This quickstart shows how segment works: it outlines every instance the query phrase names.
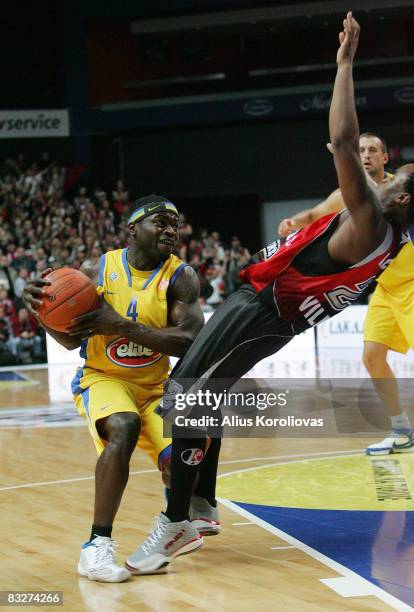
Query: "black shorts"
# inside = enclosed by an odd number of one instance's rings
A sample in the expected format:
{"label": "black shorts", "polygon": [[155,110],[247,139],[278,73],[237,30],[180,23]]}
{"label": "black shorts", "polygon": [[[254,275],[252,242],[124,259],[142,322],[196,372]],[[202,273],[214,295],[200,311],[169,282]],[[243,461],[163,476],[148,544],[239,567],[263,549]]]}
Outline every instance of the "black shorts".
{"label": "black shorts", "polygon": [[276,310],[264,302],[252,286],[244,285],[227,299],[215,312],[199,333],[187,353],[177,364],[169,377],[177,381],[181,379],[216,378],[227,379],[236,381],[252,368],[256,363],[279,350],[289,342],[295,335],[291,325],[278,317]]}

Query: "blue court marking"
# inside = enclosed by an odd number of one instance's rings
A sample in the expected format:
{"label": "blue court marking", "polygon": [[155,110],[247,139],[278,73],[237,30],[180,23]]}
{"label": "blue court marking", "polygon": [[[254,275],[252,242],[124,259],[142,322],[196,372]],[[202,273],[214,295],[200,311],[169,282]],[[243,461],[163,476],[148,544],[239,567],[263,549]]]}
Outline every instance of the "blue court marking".
{"label": "blue court marking", "polygon": [[28,381],[27,377],[12,371],[1,371],[0,374],[0,380],[1,382],[8,381],[6,382],[15,381]]}
{"label": "blue court marking", "polygon": [[377,511],[352,511],[287,508],[232,502],[240,507],[351,570],[410,606],[414,606],[414,511],[391,511],[387,512]]}

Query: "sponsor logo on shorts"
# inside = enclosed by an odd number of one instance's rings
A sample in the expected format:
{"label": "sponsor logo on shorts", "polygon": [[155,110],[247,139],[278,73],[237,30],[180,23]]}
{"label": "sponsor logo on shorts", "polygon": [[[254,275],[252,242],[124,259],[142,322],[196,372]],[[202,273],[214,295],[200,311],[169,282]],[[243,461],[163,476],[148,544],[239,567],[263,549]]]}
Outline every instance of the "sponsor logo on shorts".
{"label": "sponsor logo on shorts", "polygon": [[188,465],[193,466],[199,465],[203,461],[204,454],[203,450],[198,448],[185,449],[181,454],[182,461]]}
{"label": "sponsor logo on shorts", "polygon": [[139,368],[148,366],[153,364],[160,360],[164,355],[158,352],[153,352],[152,350],[135,343],[124,337],[120,337],[110,343],[106,348],[106,354],[110,361],[122,367]]}

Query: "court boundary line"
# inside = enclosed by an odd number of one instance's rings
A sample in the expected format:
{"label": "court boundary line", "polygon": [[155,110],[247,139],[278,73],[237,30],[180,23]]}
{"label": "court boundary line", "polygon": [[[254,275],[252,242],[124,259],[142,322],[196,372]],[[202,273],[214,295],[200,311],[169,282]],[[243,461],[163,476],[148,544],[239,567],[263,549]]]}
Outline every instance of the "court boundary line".
{"label": "court boundary line", "polygon": [[[50,481],[27,483],[23,483],[23,484],[0,487],[0,491],[5,491],[10,490],[27,488],[59,484],[66,484],[95,479],[95,475],[91,475],[93,476],[80,477],[69,479]],[[142,474],[156,472],[159,470],[153,469],[145,469],[147,470],[142,470],[130,472],[130,475]]]}
{"label": "court boundary line", "polygon": [[[1,366],[0,368],[0,372],[3,371],[14,371],[16,372],[21,370],[24,371],[28,371],[38,369],[45,369],[49,367],[49,366],[53,366],[54,364],[47,363],[42,363],[40,364],[26,364],[6,366]],[[55,364],[56,365],[67,365],[65,364]]]}
{"label": "court boundary line", "polygon": [[229,500],[222,498],[216,498],[220,503],[237,514],[249,519],[253,523],[283,540],[319,562],[333,570],[342,576],[359,580],[368,585],[373,595],[365,595],[362,597],[372,596],[376,597],[399,612],[409,612],[414,609],[397,598],[347,567],[334,560],[290,535],[251,513]]}
{"label": "court boundary line", "polygon": [[[301,458],[305,461],[307,457],[319,457],[322,455],[338,456],[339,453],[343,454],[347,453],[346,457],[351,453],[358,454],[358,449],[356,450],[328,451],[323,451],[316,453],[310,453],[290,455],[280,455],[265,457],[256,457],[244,459],[228,460],[220,462],[220,465],[225,465],[237,463],[247,463],[257,461],[280,459]],[[24,483],[16,485],[9,485],[0,487],[0,492],[3,491],[18,489],[59,484],[68,484],[74,482],[78,482],[90,480],[94,480],[95,474],[89,476],[58,480],[38,482]],[[262,466],[253,466],[253,467],[226,474],[220,474],[218,478],[237,473],[261,468],[262,467],[270,467],[279,463],[273,463]],[[156,468],[143,470],[131,471],[129,475],[136,475],[148,473],[158,473]],[[288,461],[285,463],[294,463],[294,461]],[[326,458],[321,456],[321,459]]]}

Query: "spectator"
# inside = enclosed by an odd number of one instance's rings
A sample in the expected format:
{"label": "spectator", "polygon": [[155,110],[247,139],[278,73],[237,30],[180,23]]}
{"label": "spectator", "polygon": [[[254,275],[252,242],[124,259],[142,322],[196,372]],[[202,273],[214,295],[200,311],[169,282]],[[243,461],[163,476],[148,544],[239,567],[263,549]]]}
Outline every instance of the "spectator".
{"label": "spectator", "polygon": [[14,280],[15,276],[12,277],[8,263],[6,255],[0,255],[0,286],[6,288],[4,289],[9,290],[13,288]]}
{"label": "spectator", "polygon": [[11,335],[11,322],[15,316],[15,309],[13,303],[9,297],[8,292],[5,288],[0,288],[0,366],[13,365],[17,362],[13,354],[10,350],[9,344]]}
{"label": "spectator", "polygon": [[208,281],[213,289],[211,296],[207,298],[206,303],[214,309],[218,307],[223,301],[224,297],[224,288],[223,275],[221,267],[217,265],[207,270],[206,277]]}
{"label": "spectator", "polygon": [[188,243],[193,233],[193,229],[191,225],[186,219],[184,213],[180,212],[179,215],[179,223],[180,221],[179,230],[180,240],[182,240]]}
{"label": "spectator", "polygon": [[3,288],[0,288],[0,319],[7,319],[10,323],[16,315],[15,309],[13,303],[9,297],[7,289]]}
{"label": "spectator", "polygon": [[242,247],[238,236],[233,236],[228,259],[227,264],[226,287],[227,294],[230,294],[236,291],[242,284],[239,275],[241,269],[249,262],[250,254],[246,248]]}
{"label": "spectator", "polygon": [[[18,246],[15,251],[13,260],[10,265],[18,273],[21,268],[24,267],[31,271],[35,270],[35,263],[32,257],[26,254],[25,250],[22,246]],[[26,221],[23,228],[25,234],[31,229],[31,221],[28,226]]]}
{"label": "spectator", "polygon": [[14,291],[16,298],[21,299],[24,288],[28,282],[29,276],[29,270],[25,267],[21,267],[18,275],[14,283]]}
{"label": "spectator", "polygon": [[220,234],[216,231],[211,233],[209,240],[211,248],[213,253],[213,257],[218,258],[216,259],[221,263],[219,264],[223,264],[225,260],[225,251],[221,243],[220,238]]}
{"label": "spectator", "polygon": [[16,317],[12,321],[12,335],[8,341],[8,347],[16,359],[17,363],[22,363],[23,353],[29,353],[30,359],[39,362],[42,360],[42,339],[39,333],[39,326],[34,316],[30,314],[26,308],[20,308]]}
{"label": "spectator", "polygon": [[16,365],[16,359],[12,353],[9,348],[10,328],[10,324],[6,318],[0,318],[0,366]]}
{"label": "spectator", "polygon": [[124,214],[125,206],[128,206],[129,200],[129,192],[125,189],[123,180],[119,179],[116,184],[116,188],[112,191],[112,198],[115,210],[120,217]]}

